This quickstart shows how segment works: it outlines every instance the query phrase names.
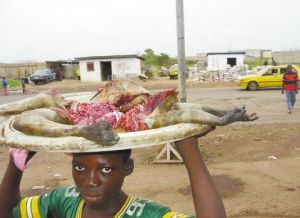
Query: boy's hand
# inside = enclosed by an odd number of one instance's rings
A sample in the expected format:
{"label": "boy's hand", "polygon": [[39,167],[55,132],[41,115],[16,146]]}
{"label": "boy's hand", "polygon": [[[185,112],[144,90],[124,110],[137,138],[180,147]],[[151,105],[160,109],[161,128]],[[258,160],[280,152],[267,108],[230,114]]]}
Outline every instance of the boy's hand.
{"label": "boy's hand", "polygon": [[30,151],[23,149],[11,148],[10,147],[9,152],[14,161],[15,166],[22,172],[29,166],[31,162],[31,158],[35,155],[36,152]]}
{"label": "boy's hand", "polygon": [[[194,143],[193,141],[192,143],[190,142],[195,140],[196,144],[198,145],[197,139],[206,135],[210,132],[216,129],[216,126],[210,126],[206,131],[202,133],[195,136],[193,136],[189,138],[183,139],[175,142],[175,145],[180,154],[182,155],[183,147],[186,148],[186,147],[190,147],[189,145]],[[186,150],[185,148],[184,150]]]}

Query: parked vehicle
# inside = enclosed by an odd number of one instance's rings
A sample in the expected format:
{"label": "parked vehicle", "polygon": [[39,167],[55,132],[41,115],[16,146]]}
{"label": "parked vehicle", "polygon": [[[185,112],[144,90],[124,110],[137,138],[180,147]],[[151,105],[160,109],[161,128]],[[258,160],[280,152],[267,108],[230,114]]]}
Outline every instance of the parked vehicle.
{"label": "parked vehicle", "polygon": [[[281,65],[277,66],[271,66],[263,69],[257,72],[256,74],[243,76],[239,78],[238,85],[243,88],[245,88],[248,90],[253,91],[259,88],[277,87],[281,87],[282,85],[283,75],[286,71],[287,69],[287,65]],[[298,73],[298,77],[300,77],[300,67],[296,65],[293,65],[293,70]]]}
{"label": "parked vehicle", "polygon": [[76,70],[75,76],[79,81],[81,78],[79,69],[77,72]]}
{"label": "parked vehicle", "polygon": [[[176,64],[172,66],[171,66],[168,71],[168,72],[170,79],[178,79],[178,65]],[[186,78],[188,78],[189,74],[188,75],[188,71],[186,71]]]}
{"label": "parked vehicle", "polygon": [[30,79],[34,84],[43,83],[48,83],[52,81],[56,80],[56,73],[51,69],[37,69],[31,77],[30,75]]}

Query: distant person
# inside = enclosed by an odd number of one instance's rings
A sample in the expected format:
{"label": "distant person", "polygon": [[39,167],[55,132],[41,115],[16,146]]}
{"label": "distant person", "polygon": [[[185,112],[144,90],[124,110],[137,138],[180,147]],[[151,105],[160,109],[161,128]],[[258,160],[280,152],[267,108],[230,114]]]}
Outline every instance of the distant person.
{"label": "distant person", "polygon": [[282,90],[282,94],[283,94],[285,90],[286,96],[287,106],[288,110],[288,114],[291,114],[295,103],[296,101],[296,94],[298,94],[298,83],[299,79],[297,73],[293,70],[292,65],[289,65],[288,64],[286,73],[284,73],[283,78]]}
{"label": "distant person", "polygon": [[268,65],[268,61],[266,60],[265,59],[264,66],[267,66]]}
{"label": "distant person", "polygon": [[5,77],[2,78],[2,83],[3,95],[6,96],[8,95],[8,84]]}
{"label": "distant person", "polygon": [[25,80],[23,79],[21,79],[21,82],[23,95],[26,95],[27,93]]}

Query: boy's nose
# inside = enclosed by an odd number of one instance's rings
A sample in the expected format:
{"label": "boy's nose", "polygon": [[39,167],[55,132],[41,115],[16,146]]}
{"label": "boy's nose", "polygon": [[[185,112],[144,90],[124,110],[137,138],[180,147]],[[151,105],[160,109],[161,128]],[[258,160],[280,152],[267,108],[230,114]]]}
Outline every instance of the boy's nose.
{"label": "boy's nose", "polygon": [[87,180],[89,181],[87,181],[89,185],[94,186],[99,186],[101,184],[101,180],[98,172],[96,171],[91,171],[87,177]]}

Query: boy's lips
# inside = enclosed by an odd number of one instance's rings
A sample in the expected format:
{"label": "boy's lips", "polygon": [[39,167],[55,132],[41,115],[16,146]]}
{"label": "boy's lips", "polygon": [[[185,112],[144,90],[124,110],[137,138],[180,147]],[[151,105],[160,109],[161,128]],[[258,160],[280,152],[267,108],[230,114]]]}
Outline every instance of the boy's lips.
{"label": "boy's lips", "polygon": [[102,199],[102,195],[101,194],[97,194],[94,193],[90,194],[83,194],[83,196],[86,200],[91,201],[96,201],[100,199],[101,197]]}

